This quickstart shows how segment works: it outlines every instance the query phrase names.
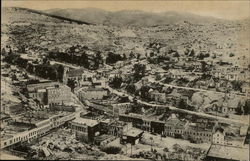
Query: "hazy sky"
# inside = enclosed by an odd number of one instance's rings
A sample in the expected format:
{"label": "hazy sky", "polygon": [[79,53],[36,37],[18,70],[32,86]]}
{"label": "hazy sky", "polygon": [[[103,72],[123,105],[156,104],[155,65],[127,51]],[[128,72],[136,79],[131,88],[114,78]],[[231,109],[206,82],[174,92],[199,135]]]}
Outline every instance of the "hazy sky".
{"label": "hazy sky", "polygon": [[190,12],[202,15],[212,16],[221,18],[234,19],[245,18],[249,17],[250,13],[250,0],[234,0],[236,1],[229,0],[221,1],[223,0],[217,1],[213,0],[207,1],[201,1],[196,0],[190,1],[183,1],[179,0],[175,1],[144,1],[140,0],[134,1],[130,0],[130,1],[123,0],[117,1],[108,1],[104,0],[96,1],[98,0],[92,1],[85,1],[87,0],[82,1],[70,0],[72,1],[46,0],[42,1],[36,0],[20,1],[22,0],[2,0],[2,6],[7,7],[12,6],[30,8],[34,9],[43,10],[55,8],[98,8],[111,11],[124,10],[141,10],[154,12],[175,11]]}

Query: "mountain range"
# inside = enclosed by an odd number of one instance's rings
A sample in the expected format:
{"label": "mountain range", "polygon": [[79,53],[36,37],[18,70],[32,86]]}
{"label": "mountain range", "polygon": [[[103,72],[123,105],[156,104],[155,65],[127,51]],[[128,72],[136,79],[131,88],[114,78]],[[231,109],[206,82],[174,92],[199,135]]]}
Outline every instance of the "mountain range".
{"label": "mountain range", "polygon": [[94,8],[87,8],[83,9],[53,9],[41,11],[53,15],[72,19],[98,25],[104,25],[127,26],[134,26],[145,27],[172,24],[186,21],[192,23],[213,23],[223,21],[227,21],[222,19],[212,17],[202,16],[190,13],[184,12],[171,11],[158,13],[148,12],[136,10],[125,10],[112,12]]}

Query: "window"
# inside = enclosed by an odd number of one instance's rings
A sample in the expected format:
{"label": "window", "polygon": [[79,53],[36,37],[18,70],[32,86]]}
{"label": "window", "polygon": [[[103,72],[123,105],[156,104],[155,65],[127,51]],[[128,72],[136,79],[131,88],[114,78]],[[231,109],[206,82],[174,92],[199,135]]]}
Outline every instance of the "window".
{"label": "window", "polygon": [[7,142],[4,142],[5,147],[7,144]]}

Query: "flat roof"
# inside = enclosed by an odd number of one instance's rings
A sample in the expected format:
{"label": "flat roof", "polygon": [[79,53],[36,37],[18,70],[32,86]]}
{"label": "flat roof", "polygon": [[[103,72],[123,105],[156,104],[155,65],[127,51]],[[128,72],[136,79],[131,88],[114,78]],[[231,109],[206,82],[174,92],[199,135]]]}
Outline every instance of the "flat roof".
{"label": "flat roof", "polygon": [[228,159],[235,160],[248,161],[249,159],[249,147],[247,148],[243,148],[231,146],[219,145],[211,145],[210,149],[209,150],[207,155],[208,157],[212,157]]}
{"label": "flat roof", "polygon": [[98,124],[98,122],[99,121],[90,119],[78,117],[71,122],[73,123],[82,124],[86,124],[88,126],[94,126]]}
{"label": "flat roof", "polygon": [[131,128],[125,135],[127,136],[136,137],[140,134],[144,132],[143,131],[139,129],[133,128]]}
{"label": "flat roof", "polygon": [[113,137],[113,138],[116,136],[110,135],[102,134],[104,135],[96,136],[95,139],[97,141],[104,141],[105,140]]}

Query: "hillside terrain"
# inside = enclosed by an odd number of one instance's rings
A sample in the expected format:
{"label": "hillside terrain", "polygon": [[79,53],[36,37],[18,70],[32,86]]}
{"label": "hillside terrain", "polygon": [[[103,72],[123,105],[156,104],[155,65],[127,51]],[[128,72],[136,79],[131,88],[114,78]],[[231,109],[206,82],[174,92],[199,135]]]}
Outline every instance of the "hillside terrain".
{"label": "hillside terrain", "polygon": [[173,11],[164,12],[160,13],[154,13],[136,10],[125,10],[113,12],[94,8],[87,8],[85,9],[55,9],[44,11],[53,15],[55,15],[70,18],[78,20],[84,21],[95,24],[100,25],[100,24],[122,26],[132,26],[149,27],[161,25],[172,24],[187,21],[194,23],[205,23],[218,22],[222,22],[226,21],[221,19],[210,17],[205,17],[189,13],[185,13]]}
{"label": "hillside terrain", "polygon": [[[78,24],[74,22],[67,21],[46,15],[32,12],[28,10],[17,8],[4,8],[2,12],[2,22],[1,26],[2,30],[1,39],[6,43],[10,44],[17,49],[23,48],[21,51],[31,51],[37,53],[43,53],[56,49],[62,51],[73,45],[79,45],[86,46],[92,50],[99,50],[105,55],[108,51],[112,51],[118,54],[128,54],[131,52],[142,54],[148,53],[149,43],[158,43],[161,45],[160,54],[167,54],[170,48],[176,50],[182,55],[186,49],[194,49],[196,53],[203,52],[212,55],[216,55],[218,61],[221,59],[232,62],[242,64],[242,61],[247,61],[244,56],[248,56],[249,50],[249,40],[247,36],[249,33],[249,20],[233,21],[223,21],[212,18],[203,17],[190,14],[185,15],[172,12],[157,14],[152,14],[136,11],[129,12],[127,11],[122,11],[111,13],[106,11],[93,9],[80,10],[79,12],[84,13],[78,18],[90,23],[94,23],[99,25]],[[70,18],[76,18],[75,14],[79,13],[74,10],[55,10],[46,11]],[[148,19],[159,22],[157,26],[147,27]],[[110,21],[108,26],[97,23]],[[118,26],[119,24],[141,24],[137,25]],[[163,22],[161,19],[167,17],[172,17]],[[228,57],[232,53],[237,57]],[[89,12],[94,13],[86,16]],[[133,20],[128,17],[134,16]],[[121,14],[123,18],[120,18]]]}

